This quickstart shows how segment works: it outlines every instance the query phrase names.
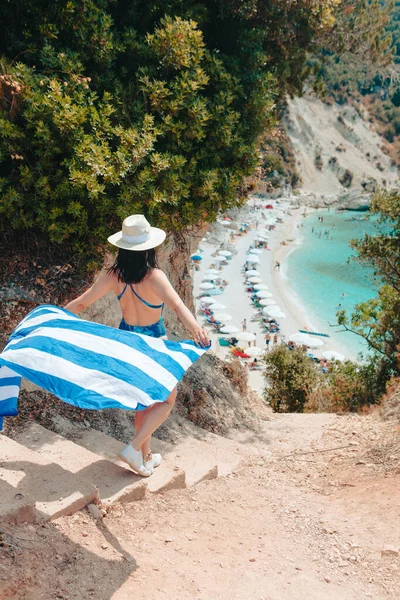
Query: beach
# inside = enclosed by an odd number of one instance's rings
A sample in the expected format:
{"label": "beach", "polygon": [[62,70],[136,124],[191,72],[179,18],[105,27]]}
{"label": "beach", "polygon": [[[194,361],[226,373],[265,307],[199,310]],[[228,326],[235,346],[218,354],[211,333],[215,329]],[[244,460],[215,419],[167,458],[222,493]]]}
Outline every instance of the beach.
{"label": "beach", "polygon": [[[245,285],[246,278],[243,271],[249,247],[253,245],[258,232],[263,231],[273,222],[273,229],[268,232],[268,250],[263,248],[258,256],[260,262],[253,267],[260,273],[259,277],[272,295],[272,299],[285,314],[285,318],[278,318],[280,329],[277,343],[286,342],[288,337],[302,329],[313,331],[321,331],[317,321],[312,319],[291,288],[287,275],[287,260],[289,255],[302,241],[302,227],[304,208],[293,209],[288,199],[279,199],[272,201],[252,197],[242,209],[234,212],[229,223],[220,219],[216,224],[211,226],[207,236],[200,242],[198,255],[202,258],[197,264],[198,270],[193,270],[193,280],[197,317],[200,323],[209,331],[212,342],[212,351],[223,360],[231,356],[230,348],[219,344],[221,333],[217,333],[207,321],[200,308],[200,298],[208,292],[202,293],[200,287],[206,272],[212,265],[216,266],[216,254],[222,248],[233,253],[222,266],[219,276],[229,282],[220,295],[215,296],[215,300],[226,307],[219,311],[233,317],[226,324],[242,331],[242,323],[245,318],[247,322],[247,331],[256,335],[256,346],[266,348],[265,337],[266,331],[259,321],[254,320],[256,310]],[[343,353],[346,351],[330,331],[322,331],[329,334],[330,338],[321,338],[325,343],[321,349],[309,351],[316,356],[320,356],[322,351],[333,350]],[[264,387],[264,379],[261,371],[249,371],[249,384],[260,393]],[[241,223],[248,223],[248,232],[238,237],[236,235]],[[240,342],[237,346],[247,348],[248,342]],[[269,210],[264,207],[271,202],[274,208]],[[280,264],[279,269],[274,267],[277,260]],[[274,348],[272,338],[268,348]],[[232,240],[231,233],[235,236]]]}

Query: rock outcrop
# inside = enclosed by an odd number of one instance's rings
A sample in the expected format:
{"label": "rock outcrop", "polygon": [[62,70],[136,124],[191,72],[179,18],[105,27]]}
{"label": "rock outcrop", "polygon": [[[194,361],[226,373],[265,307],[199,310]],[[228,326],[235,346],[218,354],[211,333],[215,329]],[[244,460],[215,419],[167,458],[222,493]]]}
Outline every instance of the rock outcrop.
{"label": "rock outcrop", "polygon": [[306,95],[301,98],[288,99],[288,113],[284,120],[285,127],[295,153],[297,170],[302,182],[302,192],[315,193],[320,195],[341,194],[347,189],[372,192],[378,184],[389,188],[394,186],[398,179],[397,167],[391,164],[391,160],[383,151],[383,139],[371,129],[365,109],[348,105],[341,106],[335,103],[328,105],[315,98]]}

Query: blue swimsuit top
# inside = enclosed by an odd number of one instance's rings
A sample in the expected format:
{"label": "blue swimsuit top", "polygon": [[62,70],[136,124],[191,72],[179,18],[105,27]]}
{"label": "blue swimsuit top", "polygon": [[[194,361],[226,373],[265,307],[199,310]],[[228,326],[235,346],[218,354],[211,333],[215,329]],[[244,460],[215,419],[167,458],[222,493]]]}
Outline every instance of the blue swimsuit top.
{"label": "blue swimsuit top", "polygon": [[[163,310],[164,306],[164,303],[157,305],[152,304],[143,299],[140,295],[136,293],[132,286],[132,284],[129,284],[129,286],[135,296],[144,304],[148,307],[150,308]],[[117,296],[117,297],[119,301],[124,294],[127,288],[128,284],[126,283],[124,288],[121,293]]]}
{"label": "blue swimsuit top", "polygon": [[[162,337],[166,335],[166,331],[162,316],[157,322],[147,326],[131,325],[125,322],[124,318],[122,318],[119,329],[142,334],[153,337],[158,338]],[[161,309],[162,312],[165,304],[163,303],[159,305],[154,305],[148,302],[142,298],[136,293],[131,284],[130,283],[130,287],[134,295],[144,304],[150,308],[157,309]],[[124,294],[128,284],[126,284],[123,290],[117,297],[119,301]]]}

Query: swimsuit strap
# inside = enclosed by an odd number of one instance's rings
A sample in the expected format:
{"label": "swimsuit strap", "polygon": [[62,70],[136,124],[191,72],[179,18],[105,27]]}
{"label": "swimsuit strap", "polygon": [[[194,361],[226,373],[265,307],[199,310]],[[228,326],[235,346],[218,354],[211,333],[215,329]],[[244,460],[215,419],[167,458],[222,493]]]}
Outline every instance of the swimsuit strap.
{"label": "swimsuit strap", "polygon": [[125,283],[125,286],[122,291],[117,297],[118,300],[120,300],[122,296],[123,296],[125,292],[127,287],[127,283]]}
{"label": "swimsuit strap", "polygon": [[164,303],[163,303],[159,305],[154,305],[150,303],[145,300],[133,289],[132,284],[130,284],[130,287],[134,295],[144,304],[150,308],[157,309],[163,309],[164,305]]}

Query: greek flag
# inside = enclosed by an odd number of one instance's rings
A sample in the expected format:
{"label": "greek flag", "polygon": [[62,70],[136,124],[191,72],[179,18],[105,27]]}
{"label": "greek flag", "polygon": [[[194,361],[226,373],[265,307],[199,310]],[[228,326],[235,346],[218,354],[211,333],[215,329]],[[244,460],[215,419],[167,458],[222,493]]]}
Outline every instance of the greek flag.
{"label": "greek flag", "polygon": [[82,319],[62,308],[50,305],[41,305],[30,312],[15,329],[0,357],[0,430],[5,416],[15,416],[18,412],[18,398],[22,376],[57,396],[62,400],[78,407],[89,409],[119,408],[131,410],[143,410],[157,402],[165,401],[187,370],[208,348],[199,348],[191,341],[173,342],[117,329]]}

